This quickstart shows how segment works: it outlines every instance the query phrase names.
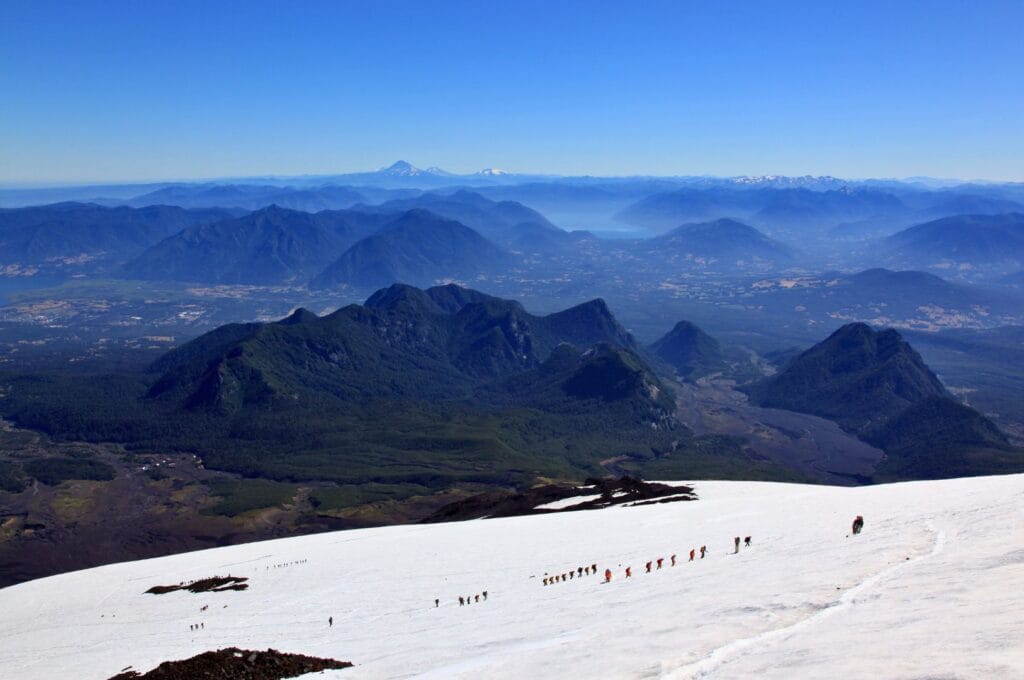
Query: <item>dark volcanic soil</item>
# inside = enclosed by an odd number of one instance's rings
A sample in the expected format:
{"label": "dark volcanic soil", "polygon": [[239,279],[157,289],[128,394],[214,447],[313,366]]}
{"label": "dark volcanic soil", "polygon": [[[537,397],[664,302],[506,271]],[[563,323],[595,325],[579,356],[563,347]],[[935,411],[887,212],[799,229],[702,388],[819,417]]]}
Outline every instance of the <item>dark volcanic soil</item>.
{"label": "dark volcanic soil", "polygon": [[[628,504],[643,502],[666,502],[696,500],[692,487],[647,482],[631,477],[625,476],[618,479],[588,479],[582,487],[564,484],[539,486],[520,493],[499,491],[479,494],[447,505],[423,520],[424,524],[490,517],[505,517],[603,508],[611,505]],[[587,497],[596,495],[601,497],[560,509],[538,509],[537,506],[574,497]]]}
{"label": "dark volcanic soil", "polygon": [[[205,483],[225,475],[199,467],[191,454],[131,454],[112,444],[54,441],[39,433],[12,427],[0,418],[0,462],[21,463],[38,458],[85,457],[109,464],[118,474],[110,481],[71,480],[55,486],[35,482],[18,494],[0,490],[0,588],[59,573],[119,562],[288,536],[409,521],[397,509],[383,508],[377,515],[352,518],[326,516],[313,508],[306,493],[299,493],[287,507],[273,507],[232,517],[208,514],[205,510],[211,503],[211,492]],[[424,499],[425,509],[416,508],[415,520],[451,501],[448,495]],[[162,459],[175,465],[162,467],[157,479],[139,469],[148,459]]]}
{"label": "dark volcanic soil", "polygon": [[244,590],[248,588],[247,577],[238,577],[228,576],[224,577],[217,576],[168,586],[153,586],[146,591],[147,594],[163,594],[181,590],[186,590],[193,593],[218,592],[233,590]]}
{"label": "dark volcanic soil", "polygon": [[164,662],[154,669],[144,674],[131,669],[114,676],[109,680],[200,680],[204,679],[241,680],[277,680],[330,669],[340,669],[353,666],[350,662],[284,653],[271,649],[264,651],[254,651],[235,648],[207,652],[184,660]]}

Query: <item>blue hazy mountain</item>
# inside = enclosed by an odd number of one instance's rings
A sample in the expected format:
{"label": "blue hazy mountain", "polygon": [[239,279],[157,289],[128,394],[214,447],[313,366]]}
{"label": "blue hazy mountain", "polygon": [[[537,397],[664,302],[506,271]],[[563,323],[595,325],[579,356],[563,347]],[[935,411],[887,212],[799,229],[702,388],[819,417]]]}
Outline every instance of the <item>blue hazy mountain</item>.
{"label": "blue hazy mountain", "polygon": [[187,210],[176,206],[152,205],[143,208],[113,207],[79,203],[61,203],[51,205],[12,209],[0,209],[0,262],[52,266],[55,261],[80,259],[83,266],[123,261],[138,254],[149,246],[168,236],[191,226],[227,218],[235,213],[222,209],[207,209]]}
{"label": "blue hazy mountain", "polygon": [[134,197],[144,193],[149,193],[174,184],[169,182],[151,183],[102,184],[14,188],[10,187],[0,187],[0,207],[11,208],[40,206],[68,202],[91,203],[102,205],[120,205]]}
{"label": "blue hazy mountain", "polygon": [[346,211],[324,211],[314,214],[271,206],[240,217],[205,224],[184,230],[152,246],[125,266],[123,272],[126,277],[150,280],[170,280],[211,283],[269,285],[304,284],[359,239],[379,228],[386,219],[382,216]]}
{"label": "blue hazy mountain", "polygon": [[342,285],[373,288],[399,283],[429,285],[445,279],[471,281],[482,275],[504,271],[514,260],[509,253],[463,224],[422,209],[414,209],[406,212],[377,232],[357,242],[313,279],[310,285],[315,288],[326,288]]}
{"label": "blue hazy mountain", "polygon": [[350,187],[333,185],[308,188],[285,187],[253,184],[182,184],[163,188],[134,197],[130,204],[138,206],[158,204],[175,205],[192,208],[201,207],[230,207],[256,210],[273,204],[283,208],[313,212],[325,210],[346,208],[367,200],[367,196]]}
{"label": "blue hazy mountain", "polygon": [[810,227],[823,228],[841,223],[906,209],[901,199],[889,191],[863,187],[845,187],[820,191],[804,188],[751,187],[739,184],[726,185],[717,184],[706,187],[687,186],[673,191],[651,195],[627,207],[618,216],[624,222],[659,231],[671,228],[683,222],[700,222],[725,217],[750,220],[756,225],[792,231]]}
{"label": "blue hazy mountain", "polygon": [[845,187],[826,191],[814,191],[806,189],[781,190],[768,195],[764,205],[752,217],[753,223],[792,231],[801,229],[821,227],[882,214],[891,214],[903,211],[906,206],[901,199],[889,191],[867,188]]}
{"label": "blue hazy mountain", "polygon": [[643,241],[640,249],[653,258],[669,259],[675,262],[691,261],[695,259],[710,260],[722,260],[728,262],[759,260],[781,262],[790,260],[795,256],[792,248],[763,234],[759,230],[735,220],[723,218],[709,222],[692,224],[683,224],[660,236]]}
{"label": "blue hazy mountain", "polygon": [[950,192],[941,194],[939,198],[931,203],[921,211],[923,217],[939,217],[959,215],[992,215],[1015,212],[1024,212],[1024,201],[973,193]]}
{"label": "blue hazy mountain", "polygon": [[475,230],[490,240],[505,247],[519,249],[535,247],[539,243],[546,245],[569,242],[569,234],[554,225],[540,213],[516,201],[493,201],[475,192],[467,190],[458,190],[451,194],[426,193],[416,197],[388,201],[376,206],[358,205],[355,209],[370,212],[403,212],[414,209],[422,209],[443,217],[457,221]]}
{"label": "blue hazy mountain", "polygon": [[542,181],[521,179],[517,182],[493,186],[473,186],[473,190],[493,200],[502,201],[510,200],[520,202],[538,210],[559,226],[571,230],[585,230],[620,229],[624,226],[614,216],[631,204],[650,195],[679,188],[680,180],[635,178],[623,179],[585,178],[546,178]]}
{"label": "blue hazy mountain", "polygon": [[923,267],[945,264],[956,268],[966,265],[973,268],[998,266],[1009,272],[1024,267],[1024,213],[1016,212],[996,215],[960,215],[943,218],[914,226],[886,238],[883,244],[886,253],[892,260],[902,264]]}

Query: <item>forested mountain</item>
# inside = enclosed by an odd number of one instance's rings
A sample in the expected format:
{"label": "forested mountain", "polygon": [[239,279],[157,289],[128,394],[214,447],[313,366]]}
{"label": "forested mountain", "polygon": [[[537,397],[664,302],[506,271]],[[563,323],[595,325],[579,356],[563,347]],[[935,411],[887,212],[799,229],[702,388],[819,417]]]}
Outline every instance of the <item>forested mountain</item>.
{"label": "forested mountain", "polygon": [[111,207],[82,203],[62,203],[43,206],[0,210],[0,264],[44,265],[53,264],[53,260],[81,260],[83,265],[88,263],[121,261],[136,255],[152,244],[185,228],[231,217],[233,213],[222,209],[189,210],[167,205],[151,205],[141,208]]}
{"label": "forested mountain", "polygon": [[680,321],[665,335],[650,345],[650,349],[654,354],[674,368],[683,379],[692,379],[721,370],[725,367],[725,356],[718,341],[693,324],[687,321]]}
{"label": "forested mountain", "polygon": [[863,431],[896,415],[909,405],[933,396],[948,397],[947,391],[913,348],[893,329],[875,332],[868,324],[854,323],[842,327],[826,339],[790,362],[784,371],[760,385],[753,393],[762,405],[815,414],[835,420],[852,430]]}
{"label": "forested mountain", "polygon": [[384,217],[348,211],[325,211],[313,214],[272,206],[239,217],[201,225],[181,231],[146,250],[124,267],[124,276],[149,280],[173,280],[195,282],[270,285],[304,284],[354,242],[379,227]]}
{"label": "forested mountain", "polygon": [[317,479],[359,484],[373,480],[438,489],[457,481],[529,481],[536,475],[591,474],[610,456],[624,456],[641,466],[659,451],[686,450],[691,435],[675,421],[673,393],[657,379],[634,350],[634,343],[599,299],[546,317],[529,314],[518,304],[452,285],[423,290],[400,284],[375,293],[364,305],[351,305],[323,317],[301,309],[277,323],[230,324],[199,337],[154,362],[148,377],[27,381],[0,400],[5,415],[25,425],[45,428],[56,436],[198,452],[208,467],[275,479]]}
{"label": "forested mountain", "polygon": [[346,400],[381,398],[448,399],[468,395],[479,382],[538,368],[561,342],[584,348],[601,343],[628,350],[634,345],[631,337],[621,328],[602,301],[597,300],[542,318],[527,313],[519,304],[454,286],[443,286],[424,290],[396,284],[371,296],[365,305],[350,305],[322,318],[302,309],[277,324],[228,325],[194,340],[160,360],[154,368],[164,374],[150,391],[150,398],[173,399],[189,407],[230,411],[251,405],[290,402],[304,394],[322,393]]}
{"label": "forested mountain", "polygon": [[750,388],[751,395],[760,405],[819,415],[830,419],[887,452],[877,471],[878,479],[942,477],[1024,471],[1024,450],[1010,448],[1006,438],[991,421],[973,409],[955,401],[921,357],[894,329],[875,331],[864,323],[846,324],[828,338],[790,361],[782,372]]}
{"label": "forested mountain", "polygon": [[425,210],[417,209],[408,211],[375,233],[357,242],[313,279],[311,285],[317,289],[343,284],[366,288],[385,286],[397,282],[428,286],[442,279],[474,280],[478,275],[503,271],[512,261],[511,255],[470,228],[453,220],[445,219]]}

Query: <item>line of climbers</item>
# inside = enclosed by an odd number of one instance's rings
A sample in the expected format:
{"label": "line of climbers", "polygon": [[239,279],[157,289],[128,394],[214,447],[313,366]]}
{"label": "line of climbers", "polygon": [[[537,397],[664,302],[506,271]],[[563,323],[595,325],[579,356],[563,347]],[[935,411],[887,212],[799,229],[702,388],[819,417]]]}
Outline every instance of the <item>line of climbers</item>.
{"label": "line of climbers", "polygon": [[[482,597],[485,602],[488,598],[488,591],[482,591],[482,593],[471,596],[458,596],[459,606],[462,606],[470,604],[474,602],[479,603]],[[439,607],[439,599],[435,599],[435,607]]]}
{"label": "line of climbers", "polygon": [[[580,566],[563,573],[552,575],[545,574],[542,583],[546,586],[575,579],[598,574],[597,563],[587,566]],[[650,573],[654,570],[659,570],[663,568],[665,557],[659,557],[645,562],[645,573]],[[707,554],[707,545],[702,545],[699,549],[695,548],[689,551],[689,562],[695,561],[699,550],[700,559],[704,559]],[[480,602],[481,593],[473,596],[457,598],[461,607],[474,602]],[[859,534],[863,527],[864,521],[862,516],[858,515],[853,523],[852,529],[854,534]],[[604,571],[604,583],[610,582],[613,577],[613,571],[607,567]],[[733,538],[734,548],[734,554],[738,553],[741,546],[741,538],[737,536]],[[748,535],[742,539],[743,547],[752,547],[752,536]],[[677,566],[677,554],[672,554],[669,558],[671,567]],[[630,565],[624,569],[625,578],[631,578],[633,573]],[[482,597],[486,601],[488,595],[487,591],[482,591]],[[440,599],[435,599],[435,607],[439,607]]]}
{"label": "line of climbers", "polygon": [[281,568],[301,564],[307,563],[309,559],[301,559],[303,560],[298,560],[279,564],[269,565],[264,570],[268,570],[271,568]]}
{"label": "line of climbers", "polygon": [[552,585],[557,582],[562,582],[576,578],[581,578],[585,575],[597,574],[597,567],[596,563],[589,566],[582,566],[575,569],[571,569],[567,572],[550,576],[545,575],[543,582],[543,586]]}
{"label": "line of climbers", "polygon": [[[645,567],[645,573],[650,573],[663,568],[665,558],[660,557],[646,562]],[[611,569],[605,569],[605,583],[610,582],[613,576]],[[699,549],[700,559],[704,559],[707,553],[707,549],[706,545],[702,545]],[[689,553],[689,562],[695,561],[698,549],[691,549]],[[625,578],[632,578],[632,570],[631,566],[626,566],[624,572]],[[677,558],[676,554],[672,554],[669,559],[670,561],[670,566],[676,566],[677,562]],[[734,537],[735,552],[739,553],[740,537]],[[744,545],[750,548],[752,538],[750,535],[744,538]]]}

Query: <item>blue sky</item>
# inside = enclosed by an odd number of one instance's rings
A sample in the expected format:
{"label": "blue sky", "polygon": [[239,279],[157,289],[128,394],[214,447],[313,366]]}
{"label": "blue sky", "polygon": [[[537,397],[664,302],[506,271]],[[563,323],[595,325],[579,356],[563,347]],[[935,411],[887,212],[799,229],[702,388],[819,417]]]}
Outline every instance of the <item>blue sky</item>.
{"label": "blue sky", "polygon": [[64,2],[0,1],[0,182],[129,180],[342,172],[378,168],[400,158],[463,173],[493,166],[515,171],[569,174],[830,174],[846,177],[930,176],[1024,180],[1024,1],[890,2],[430,2]]}

